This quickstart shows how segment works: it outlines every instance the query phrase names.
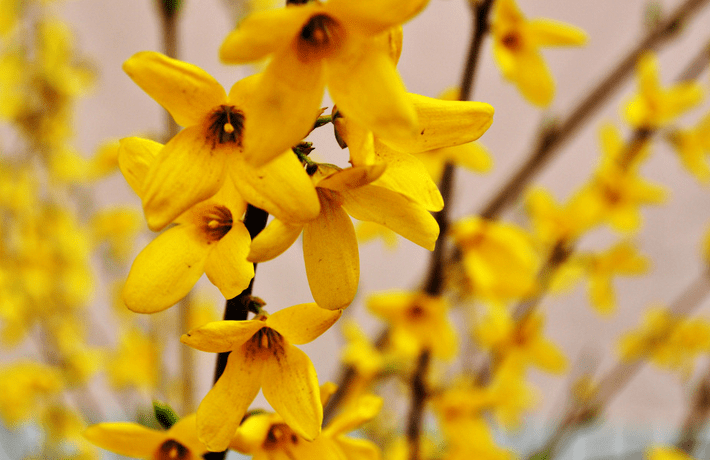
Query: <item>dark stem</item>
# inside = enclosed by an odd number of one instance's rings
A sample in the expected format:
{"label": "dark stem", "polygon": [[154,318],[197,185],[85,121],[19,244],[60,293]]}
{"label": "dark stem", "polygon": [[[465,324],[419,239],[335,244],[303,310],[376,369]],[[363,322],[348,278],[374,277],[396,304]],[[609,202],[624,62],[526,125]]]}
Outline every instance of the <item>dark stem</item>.
{"label": "dark stem", "polygon": [[710,369],[701,379],[695,390],[694,398],[682,426],[681,432],[676,443],[676,447],[691,456],[698,444],[699,437],[702,433],[710,416]]}
{"label": "dark stem", "polygon": [[483,208],[479,213],[483,218],[494,219],[519,196],[529,182],[554,156],[560,147],[617,91],[634,68],[639,56],[645,51],[661,45],[676,34],[681,23],[692,16],[700,7],[706,4],[709,0],[687,0],[649,32],[640,43],[627,54],[614,68],[563,120],[548,127],[539,136],[537,143],[527,159],[499,191]]}
{"label": "dark stem", "polygon": [[[247,319],[250,306],[252,302],[252,296],[254,277],[250,282],[247,288],[242,291],[237,297],[226,300],[225,310],[223,319],[233,321],[242,321]],[[268,217],[268,213],[260,208],[248,205],[243,222],[247,229],[252,239],[253,239],[265,228]],[[223,373],[227,363],[229,352],[218,353],[216,362],[215,371],[213,382],[216,383]],[[221,452],[209,452],[202,457],[206,460],[224,460],[227,451]],[[254,269],[256,271],[257,265],[255,262]]]}
{"label": "dark stem", "polygon": [[426,376],[428,372],[431,356],[430,351],[425,349],[421,352],[417,361],[417,366],[413,375],[411,385],[411,405],[406,433],[409,447],[409,456],[410,460],[417,460],[421,459],[420,448],[421,427],[426,400],[428,396],[428,392],[426,384]]}

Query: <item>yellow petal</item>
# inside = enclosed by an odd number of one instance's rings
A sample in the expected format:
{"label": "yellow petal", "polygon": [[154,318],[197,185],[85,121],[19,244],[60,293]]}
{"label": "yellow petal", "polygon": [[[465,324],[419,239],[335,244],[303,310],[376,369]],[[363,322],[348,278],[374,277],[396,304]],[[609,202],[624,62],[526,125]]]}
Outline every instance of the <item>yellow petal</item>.
{"label": "yellow petal", "polygon": [[225,175],[225,168],[227,149],[218,145],[214,146],[200,125],[183,130],[164,146],[152,165],[144,182],[143,207],[149,227],[155,231],[161,230],[191,206],[214,195],[222,185]]}
{"label": "yellow petal", "polygon": [[180,300],[190,291],[202,274],[209,250],[209,244],[201,239],[197,229],[190,225],[179,225],[164,232],[141,251],[134,261],[123,289],[123,300],[129,309],[138,313],[155,313],[168,308]]}
{"label": "yellow petal", "polygon": [[[333,440],[339,448],[345,455],[345,460],[379,460],[383,457],[379,449],[376,444],[366,439],[350,438],[341,436]],[[406,458],[406,455],[405,455],[400,458]]]}
{"label": "yellow petal", "polygon": [[280,356],[264,361],[264,376],[262,390],[265,398],[274,409],[294,431],[310,442],[317,437],[321,429],[323,414],[316,372],[309,358],[304,352],[293,346],[286,343]]}
{"label": "yellow petal", "polygon": [[275,218],[271,223],[255,237],[251,244],[250,250],[246,260],[253,262],[262,262],[270,260],[281,254],[289,248],[297,239],[303,229],[303,225],[293,225],[287,224]]}
{"label": "yellow petal", "polygon": [[207,451],[206,446],[198,439],[197,435],[196,414],[191,414],[179,419],[167,432],[166,437],[172,439],[176,440],[189,449],[193,456],[202,454]]}
{"label": "yellow petal", "polygon": [[384,163],[362,166],[355,166],[340,170],[319,181],[316,185],[320,188],[326,188],[331,190],[342,191],[357,188],[368,184],[376,180],[384,173],[386,166]]}
{"label": "yellow petal", "polygon": [[207,352],[221,353],[237,349],[251,338],[259,330],[264,327],[264,322],[257,320],[233,321],[226,320],[224,321],[215,321],[196,328],[181,336],[181,342],[196,349]]}
{"label": "yellow petal", "polygon": [[466,168],[474,172],[483,173],[490,171],[493,166],[493,160],[484,146],[477,142],[469,143],[444,149],[443,155],[456,164]]}
{"label": "yellow petal", "polygon": [[351,163],[355,166],[371,164],[375,163],[374,139],[373,132],[363,127],[351,119],[343,116],[338,116],[333,122],[338,135],[344,140],[348,147]]}
{"label": "yellow petal", "polygon": [[236,432],[234,437],[230,443],[229,447],[241,453],[254,455],[261,450],[265,440],[266,440],[270,430],[274,424],[280,422],[281,418],[276,414],[270,413],[261,413],[252,415],[242,422]]}
{"label": "yellow petal", "polygon": [[[236,83],[230,91],[229,100],[243,109],[246,115],[244,127],[243,152],[244,158],[254,166],[260,166],[270,161],[295,145],[308,135],[321,111],[321,103],[324,91],[325,78],[321,62],[306,63],[299,60],[296,53],[289,47],[276,54],[262,73]],[[286,74],[295,78],[283,78]]]}
{"label": "yellow petal", "polygon": [[246,257],[249,252],[251,240],[249,233],[241,221],[235,221],[227,234],[218,241],[208,257],[205,266],[205,273],[211,282],[218,287],[225,299],[231,299],[240,294],[249,284],[254,275],[254,269],[253,264],[247,261]]}
{"label": "yellow petal", "polygon": [[379,142],[376,142],[377,159],[388,165],[384,173],[373,185],[378,185],[402,194],[421,205],[426,209],[432,211],[440,211],[444,205],[443,199],[436,185],[432,180],[427,169],[420,160],[409,154],[396,151]]}
{"label": "yellow petal", "polygon": [[415,108],[418,120],[417,134],[414,138],[401,140],[380,139],[384,143],[396,150],[411,153],[416,153],[439,148],[463,144],[478,139],[492,124],[494,111],[493,107],[486,103],[466,101],[447,101],[409,93],[408,96]]}
{"label": "yellow petal", "polygon": [[102,423],[90,426],[83,432],[83,436],[98,447],[129,457],[146,458],[150,458],[158,448],[166,439],[165,433],[147,428],[136,423],[122,422],[114,423]]}
{"label": "yellow petal", "polygon": [[540,339],[530,344],[529,347],[528,352],[533,363],[542,369],[549,372],[559,374],[563,373],[567,367],[567,360],[565,356],[556,345],[544,339]]}
{"label": "yellow petal", "polygon": [[373,419],[379,412],[383,405],[383,398],[373,395],[363,395],[354,402],[333,419],[326,429],[327,433],[334,437],[338,435],[347,433],[358,428],[363,424]]}
{"label": "yellow petal", "polygon": [[354,2],[346,0],[330,0],[326,5],[327,11],[348,27],[354,27],[361,33],[368,35],[378,34],[403,23],[415,16],[427,6],[429,0],[366,0]]}
{"label": "yellow petal", "polygon": [[224,88],[210,75],[198,67],[166,56],[160,53],[148,51],[144,51],[135,54],[123,64],[123,69],[134,81],[139,86],[170,113],[178,124],[182,126],[189,126],[201,123],[212,109],[226,102],[226,94]]}
{"label": "yellow petal", "polygon": [[136,137],[128,137],[120,140],[120,145],[118,155],[118,159],[119,167],[124,177],[135,193],[142,198],[143,194],[143,184],[151,165],[163,147],[163,144],[153,141]]}
{"label": "yellow petal", "polygon": [[530,102],[540,107],[546,107],[551,103],[554,96],[554,82],[549,70],[540,53],[534,50],[522,52],[517,54],[516,73],[514,77],[514,82],[524,97]]}
{"label": "yellow petal", "polygon": [[580,28],[560,22],[548,19],[534,19],[527,22],[527,30],[530,36],[531,41],[537,46],[553,47],[554,46],[580,46],[585,44],[588,38],[586,33]]}
{"label": "yellow petal", "polygon": [[369,185],[350,191],[342,192],[343,200],[343,208],[356,219],[379,223],[387,227],[413,242],[429,250],[433,250],[439,233],[439,227],[432,215],[422,206],[409,200],[400,194],[379,186]]}
{"label": "yellow petal", "polygon": [[199,439],[205,444],[210,451],[222,451],[227,448],[247,409],[258,393],[264,372],[264,361],[247,355],[246,347],[242,346],[229,354],[227,365],[222,376],[201,402],[197,412],[197,427]]}
{"label": "yellow petal", "polygon": [[220,59],[224,62],[237,64],[250,62],[264,58],[270,54],[290,45],[293,40],[298,36],[301,30],[311,16],[320,8],[315,4],[307,4],[305,5],[292,5],[288,7],[264,11],[258,11],[251,14],[240,23],[237,28],[228,35],[219,50]]}
{"label": "yellow petal", "polygon": [[354,228],[351,220],[341,207],[329,198],[325,197],[321,201],[321,213],[318,218],[305,225],[303,236],[303,248],[306,271],[312,295],[316,303],[321,307],[333,310],[347,307],[355,297],[359,279],[359,257],[357,243]]}
{"label": "yellow petal", "polygon": [[320,307],[315,303],[308,303],[294,306],[277,311],[267,319],[266,324],[271,328],[276,330],[287,339],[290,343],[298,345],[308,343],[318,337],[333,325],[342,314],[342,310],[331,311]]}
{"label": "yellow petal", "polygon": [[376,137],[387,139],[409,139],[415,137],[417,125],[417,117],[412,103],[407,96],[405,88],[390,57],[389,52],[372,39],[351,37],[341,51],[325,61],[329,92],[334,102],[345,116],[353,118],[356,122],[373,131]]}
{"label": "yellow petal", "polygon": [[253,205],[270,213],[278,219],[291,224],[306,222],[315,218],[321,210],[315,189],[312,182],[293,152],[289,150],[262,167],[258,168],[251,167],[244,161],[237,158],[230,158],[230,162],[235,165],[230,170],[234,184],[244,199]]}

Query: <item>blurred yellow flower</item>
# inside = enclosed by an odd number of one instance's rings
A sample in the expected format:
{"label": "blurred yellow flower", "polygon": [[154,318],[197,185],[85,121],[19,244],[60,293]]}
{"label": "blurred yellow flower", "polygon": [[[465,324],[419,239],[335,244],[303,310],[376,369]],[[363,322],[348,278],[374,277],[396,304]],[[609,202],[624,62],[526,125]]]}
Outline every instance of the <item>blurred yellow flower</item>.
{"label": "blurred yellow flower", "polygon": [[54,368],[40,363],[25,361],[17,361],[10,364],[6,364],[0,367],[0,416],[6,426],[14,426],[37,416],[39,409],[53,397],[63,390],[64,385],[60,373]]}
{"label": "blurred yellow flower", "polygon": [[[251,415],[239,426],[230,447],[244,454],[252,455],[253,460],[279,460],[287,458],[293,460],[330,459],[353,460],[376,460],[380,458],[379,450],[375,444],[365,439],[345,437],[344,434],[357,428],[374,417],[379,411],[383,402],[381,398],[373,395],[366,395],[359,398],[355,404],[349,406],[336,416],[330,424],[323,429],[320,435],[310,442],[302,438],[289,427],[278,414],[262,413]],[[321,399],[325,405],[336,385],[326,384],[321,387]]]}
{"label": "blurred yellow flower", "polygon": [[94,213],[91,219],[90,225],[92,232],[92,239],[96,245],[106,242],[108,246],[108,254],[119,261],[126,261],[133,253],[135,239],[142,228],[142,216],[135,209],[126,207],[122,208],[104,209]]}
{"label": "blurred yellow flower", "polygon": [[[294,91],[284,91],[282,87],[301,79],[278,79],[258,74],[236,82],[228,94],[214,78],[198,67],[154,52],[139,52],[125,62],[123,68],[134,81],[155,100],[168,110],[178,124],[186,127],[158,151],[141,184],[143,205],[149,227],[159,231],[192,206],[215,195],[229,177],[247,201],[276,215],[288,205],[288,217],[302,222],[317,216],[318,202],[311,182],[289,149],[307,135],[318,115],[319,110],[303,109],[302,100],[290,96]],[[281,206],[271,210],[266,202],[253,202],[251,196],[256,183],[258,192],[277,196]],[[247,161],[260,166],[279,157],[280,167],[274,165],[267,171],[256,170],[254,166],[247,168]]]}
{"label": "blurred yellow flower", "polygon": [[196,430],[195,413],[182,418],[166,431],[160,431],[148,428],[138,424],[129,422],[106,422],[90,426],[84,432],[84,437],[97,446],[124,456],[149,460],[194,460],[207,452],[207,448],[197,438]]}
{"label": "blurred yellow flower", "polygon": [[579,199],[580,195],[576,194],[563,204],[558,204],[550,192],[542,188],[535,188],[526,194],[525,200],[526,209],[530,217],[536,238],[548,249],[552,248],[558,245],[576,241],[584,232],[592,228],[597,222],[597,212],[584,205],[584,201]]}
{"label": "blurred yellow flower", "polygon": [[148,393],[155,389],[160,369],[160,350],[147,334],[135,328],[131,328],[120,335],[118,348],[107,356],[106,368],[110,383],[115,389],[136,388]]}
{"label": "blurred yellow flower", "polygon": [[455,222],[451,229],[451,235],[461,251],[463,265],[472,296],[496,302],[502,302],[532,295],[536,287],[536,279],[539,262],[539,257],[532,244],[532,240],[529,234],[520,228],[511,224],[485,220],[474,215]]}
{"label": "blurred yellow flower", "polygon": [[204,398],[198,409],[197,427],[200,439],[213,451],[222,451],[228,446],[248,407],[261,388],[265,398],[294,432],[310,441],[316,438],[320,432],[323,415],[315,369],[307,355],[293,345],[308,343],[318,337],[337,321],[341,314],[340,310],[330,311],[311,303],[293,306],[279,311],[268,317],[261,315],[252,320],[212,322],[191,331],[181,337],[182,342],[198,350],[217,353],[231,352],[224,372],[217,382]]}
{"label": "blurred yellow flower", "polygon": [[707,184],[710,180],[710,165],[708,164],[707,157],[710,153],[710,113],[705,116],[694,126],[688,129],[677,129],[670,132],[668,136],[668,140],[675,149],[684,167],[701,182]]}
{"label": "blurred yellow flower", "polygon": [[703,97],[703,88],[698,82],[684,82],[676,84],[668,89],[662,88],[659,81],[658,61],[654,53],[648,52],[640,56],[637,66],[638,94],[634,95],[626,104],[623,114],[627,122],[634,128],[649,130],[658,129],[668,124],[684,112],[700,103]]}
{"label": "blurred yellow flower", "polygon": [[220,48],[220,56],[223,61],[238,64],[250,62],[271,56],[271,60],[264,71],[265,75],[296,75],[293,91],[300,93],[301,104],[314,110],[318,109],[326,84],[332,99],[340,111],[383,138],[408,138],[415,135],[416,115],[406,96],[405,89],[392,60],[390,30],[411,18],[426,6],[429,0],[370,0],[357,2],[330,0],[324,3],[312,2],[291,5],[280,9],[254,13],[241,22],[236,30],[229,34]]}
{"label": "blurred yellow flower", "polygon": [[441,297],[434,297],[422,292],[388,292],[370,296],[367,301],[367,307],[374,314],[384,319],[389,325],[389,339],[392,346],[396,351],[406,356],[414,357],[425,351],[429,351],[433,356],[444,359],[452,359],[457,352],[457,338],[453,326],[448,317],[449,304]]}
{"label": "blurred yellow flower", "polygon": [[396,233],[383,225],[373,222],[365,221],[361,221],[356,224],[355,229],[357,239],[359,243],[366,243],[379,238],[382,240],[386,248],[391,249],[396,249],[398,245],[398,237]]}
{"label": "blurred yellow flower", "polygon": [[520,11],[514,0],[497,0],[494,4],[494,9],[491,23],[494,57],[504,77],[514,83],[523,96],[530,102],[538,106],[545,107],[552,102],[554,95],[554,80],[538,48],[554,46],[583,46],[587,40],[586,34],[580,29],[570,25],[546,19],[527,20]]}
{"label": "blurred yellow flower", "polygon": [[660,446],[655,446],[648,449],[646,453],[646,460],[694,460],[694,457],[691,456],[679,449],[674,447]]}
{"label": "blurred yellow flower", "polygon": [[382,175],[386,165],[381,164],[340,169],[331,165],[320,164],[313,177],[321,205],[321,212],[317,218],[303,225],[299,225],[275,219],[253,240],[248,258],[251,262],[262,262],[276,257],[292,245],[303,230],[303,248],[306,271],[311,292],[316,303],[323,308],[335,309],[347,307],[355,297],[359,280],[359,254],[354,227],[350,218],[382,224],[413,242],[429,250],[433,250],[439,231],[438,224],[425,207],[384,186],[374,185],[374,181]]}

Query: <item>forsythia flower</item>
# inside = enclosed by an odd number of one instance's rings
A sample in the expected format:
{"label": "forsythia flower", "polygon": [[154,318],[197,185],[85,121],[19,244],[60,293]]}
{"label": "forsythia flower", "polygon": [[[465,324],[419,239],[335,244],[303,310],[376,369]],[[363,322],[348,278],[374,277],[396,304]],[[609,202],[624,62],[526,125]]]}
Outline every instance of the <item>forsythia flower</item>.
{"label": "forsythia flower", "polygon": [[494,57],[505,78],[514,83],[525,98],[533,104],[543,107],[550,105],[554,95],[554,81],[539,51],[539,47],[556,46],[579,46],[585,44],[587,36],[581,29],[562,23],[546,19],[527,20],[518,8],[514,0],[497,0],[494,5],[494,10],[491,25],[493,37],[493,45]]}
{"label": "forsythia flower", "polygon": [[154,430],[135,423],[125,422],[111,422],[101,423],[88,427],[84,432],[84,436],[95,445],[102,448],[125,456],[149,460],[193,460],[198,458],[207,451],[206,447],[197,439],[195,413],[182,418],[166,431]]}
{"label": "forsythia flower", "polygon": [[696,82],[681,82],[668,89],[663,89],[660,85],[658,75],[658,62],[654,53],[648,52],[640,56],[637,66],[637,75],[639,91],[627,104],[624,111],[624,115],[628,123],[638,129],[657,129],[667,124],[687,110],[695,106],[702,100],[703,92],[701,85]]}
{"label": "forsythia flower", "polygon": [[597,217],[595,212],[584,204],[579,198],[579,194],[576,194],[563,205],[556,203],[551,193],[542,188],[535,188],[526,195],[525,202],[526,208],[531,220],[535,235],[545,246],[549,247],[574,241],[584,233],[595,225]]}
{"label": "forsythia flower", "polygon": [[120,336],[119,347],[106,361],[108,375],[111,385],[118,389],[129,387],[134,387],[146,391],[154,389],[158,379],[159,363],[159,349],[156,345],[148,336],[137,329],[131,329]]}
{"label": "forsythia flower", "polygon": [[31,362],[17,362],[5,365],[0,369],[0,416],[5,425],[13,426],[33,416],[37,411],[44,398],[58,394],[63,389],[63,383],[60,375],[56,369],[42,364]]}
{"label": "forsythia flower", "polygon": [[681,450],[674,447],[656,446],[647,450],[646,455],[646,460],[693,460],[694,458]]}
{"label": "forsythia flower", "polygon": [[318,108],[326,84],[333,100],[342,112],[383,137],[392,138],[406,138],[415,134],[416,114],[406,98],[404,86],[398,75],[392,57],[392,35],[402,33],[395,28],[418,13],[429,0],[370,0],[354,2],[347,0],[330,0],[325,3],[314,2],[292,5],[276,10],[254,13],[241,22],[238,28],[230,34],[220,48],[220,56],[223,61],[231,63],[245,63],[272,56],[264,74],[279,76],[292,75],[300,84],[301,97],[314,110]]}
{"label": "forsythia flower", "polygon": [[133,244],[136,237],[142,227],[142,216],[134,208],[121,208],[107,209],[99,211],[93,215],[90,224],[92,231],[92,238],[97,245],[106,240],[108,246],[109,254],[120,261],[128,260],[133,250]]}
{"label": "forsythia flower", "polygon": [[396,350],[408,356],[415,356],[426,350],[430,351],[433,356],[445,359],[450,359],[455,355],[457,348],[457,338],[452,325],[448,318],[448,304],[442,297],[433,297],[422,292],[391,292],[371,296],[367,303],[368,309],[374,314],[384,319],[389,323],[390,331],[389,339]]}
{"label": "forsythia flower", "polygon": [[[334,418],[332,422],[324,428],[320,435],[311,442],[307,441],[293,432],[278,414],[261,413],[249,416],[238,428],[230,447],[242,453],[252,455],[253,460],[278,460],[286,458],[293,460],[327,459],[352,460],[378,460],[380,456],[378,447],[370,441],[345,437],[344,434],[357,428],[374,417],[379,411],[383,402],[381,398],[373,395],[364,395]],[[321,387],[321,399],[324,405],[335,390],[334,384],[326,384]]]}
{"label": "forsythia flower", "polygon": [[433,250],[438,234],[438,224],[425,207],[386,187],[372,184],[384,172],[385,165],[359,166],[343,169],[321,164],[313,177],[321,204],[321,213],[317,218],[303,225],[297,225],[275,219],[253,240],[248,258],[251,262],[262,262],[276,257],[293,244],[303,229],[303,247],[306,272],[313,297],[318,305],[325,308],[335,309],[347,307],[355,297],[359,280],[359,256],[354,227],[348,214],[357,219],[382,224],[424,248]]}
{"label": "forsythia flower", "polygon": [[[154,230],[160,230],[193,205],[214,195],[229,176],[247,201],[277,215],[282,208],[270,209],[268,204],[278,200],[252,202],[254,183],[264,185],[258,189],[262,194],[275,193],[289,206],[289,218],[303,222],[315,216],[318,211],[318,203],[311,183],[289,149],[307,135],[318,115],[318,110],[301,110],[304,102],[297,97],[292,97],[288,82],[297,82],[300,78],[283,78],[261,73],[236,82],[228,95],[219,83],[202,69],[155,52],[139,52],[124,63],[124,69],[134,81],[154,99],[169,111],[178,124],[186,127],[162,148],[147,173],[141,196],[149,227]],[[246,161],[259,166],[279,157],[283,163],[294,162],[300,167],[285,164],[262,171],[247,168]]]}
{"label": "forsythia flower", "polygon": [[385,246],[389,249],[395,249],[398,244],[397,234],[393,231],[383,225],[372,222],[362,221],[356,225],[356,235],[358,242],[365,243],[378,238],[381,238]]}
{"label": "forsythia flower", "polygon": [[471,216],[454,223],[451,229],[451,236],[461,250],[463,265],[474,296],[495,301],[504,301],[529,295],[534,292],[539,259],[528,234],[514,225],[481,219],[480,217]]}
{"label": "forsythia flower", "polygon": [[[245,226],[239,219],[245,213],[246,205],[229,180],[216,195],[191,207],[175,221],[177,225],[165,231],[154,240],[136,257],[123,290],[124,301],[129,309],[141,313],[152,313],[166,309],[187,295],[204,272],[227,299],[235,297],[247,287],[254,274],[253,265],[246,260],[251,238]],[[159,143],[136,138],[122,139],[122,149],[119,155],[122,170],[129,184],[139,196],[144,197],[145,173],[162,147]]]}
{"label": "forsythia flower", "polygon": [[668,139],[675,149],[684,167],[691,173],[701,182],[706,183],[710,182],[710,166],[707,161],[707,157],[710,153],[710,113],[704,117],[693,127],[689,129],[678,129],[673,131],[669,134]]}
{"label": "forsythia flower", "polygon": [[293,306],[279,311],[268,317],[261,315],[254,320],[213,322],[197,328],[182,336],[181,342],[202,351],[219,353],[231,352],[224,372],[217,382],[204,398],[198,409],[197,427],[200,439],[213,451],[221,451],[227,447],[249,406],[261,388],[266,399],[292,430],[309,441],[315,439],[320,432],[323,415],[315,369],[307,355],[293,345],[307,343],[318,337],[337,321],[341,314],[340,310],[332,311],[320,308],[314,303]]}

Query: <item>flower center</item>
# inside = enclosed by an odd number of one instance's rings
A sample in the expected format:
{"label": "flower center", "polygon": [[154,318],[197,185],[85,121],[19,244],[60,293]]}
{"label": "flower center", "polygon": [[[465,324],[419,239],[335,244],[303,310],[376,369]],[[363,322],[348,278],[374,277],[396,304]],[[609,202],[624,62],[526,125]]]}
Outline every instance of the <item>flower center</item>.
{"label": "flower center", "polygon": [[281,423],[279,424],[275,424],[271,426],[264,441],[263,446],[264,450],[272,450],[278,448],[284,448],[287,443],[294,444],[298,444],[300,438],[285,424]]}
{"label": "flower center", "polygon": [[501,40],[501,43],[507,48],[513,51],[521,50],[522,46],[522,40],[520,34],[514,32],[510,32],[505,34]]}
{"label": "flower center", "polygon": [[311,59],[324,57],[332,52],[342,40],[343,30],[339,23],[330,17],[324,14],[319,14],[310,18],[307,24],[301,29],[300,38],[297,45],[299,57],[304,61]]}
{"label": "flower center", "polygon": [[221,105],[210,114],[210,124],[209,128],[213,135],[216,142],[221,144],[230,143],[234,143],[241,147],[242,133],[244,126],[245,117],[242,111],[233,106]]}
{"label": "flower center", "polygon": [[159,447],[154,456],[154,460],[192,460],[193,457],[189,449],[175,440],[170,439],[166,441]]}
{"label": "flower center", "polygon": [[213,206],[202,216],[203,228],[210,241],[218,241],[226,235],[232,227],[233,223],[231,212],[226,207],[220,206]]}
{"label": "flower center", "polygon": [[253,335],[250,341],[250,347],[253,352],[263,352],[270,351],[277,359],[283,355],[284,347],[283,337],[275,330],[268,327],[263,327]]}

